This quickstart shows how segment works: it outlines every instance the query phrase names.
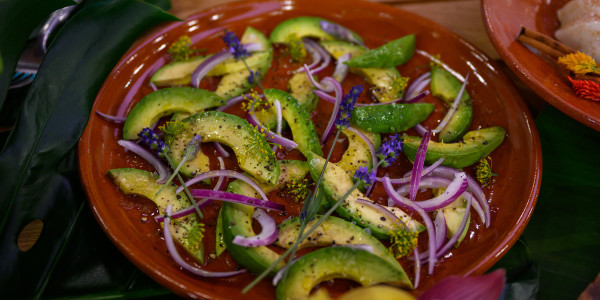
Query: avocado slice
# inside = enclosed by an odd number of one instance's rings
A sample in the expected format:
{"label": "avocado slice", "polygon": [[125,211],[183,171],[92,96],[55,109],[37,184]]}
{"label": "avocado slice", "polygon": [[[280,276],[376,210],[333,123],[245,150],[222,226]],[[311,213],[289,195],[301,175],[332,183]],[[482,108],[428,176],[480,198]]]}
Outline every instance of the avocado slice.
{"label": "avocado slice", "polygon": [[375,49],[370,50],[363,53],[346,61],[345,64],[351,67],[362,68],[390,68],[398,66],[407,62],[414,56],[416,39],[414,34],[410,34],[387,43]]}
{"label": "avocado slice", "polygon": [[384,285],[375,285],[377,286],[361,287],[353,289],[348,292],[344,293],[338,300],[361,300],[366,299],[389,300],[416,300],[418,299],[408,292],[401,289],[388,286]]}
{"label": "avocado slice", "polygon": [[[469,130],[473,119],[472,102],[468,93],[464,90],[461,102],[450,120],[439,134],[439,142],[449,143],[457,141]],[[445,101],[448,105],[452,105],[456,98],[462,86],[461,82],[449,72],[439,66],[431,66],[431,79],[430,86],[432,95]]]}
{"label": "avocado slice", "polygon": [[220,106],[226,102],[214,93],[209,91],[188,87],[174,87],[157,90],[147,95],[136,104],[128,115],[123,127],[123,139],[129,140],[139,139],[138,135],[145,127],[150,127],[162,117],[178,112],[195,113],[200,112],[208,108]]}
{"label": "avocado slice", "polygon": [[[183,209],[188,207],[191,203],[184,193],[176,194],[175,191],[177,187],[173,184],[166,187],[157,195],[155,195],[163,185],[156,182],[159,176],[147,171],[131,168],[110,169],[107,174],[125,195],[138,195],[147,198],[155,203],[158,208],[159,214],[164,214],[168,205],[173,205],[173,212]],[[193,257],[201,263],[204,263],[204,246],[200,237],[197,233],[201,233],[202,229],[196,218],[195,213],[181,218],[172,224],[171,231],[174,240],[180,245]]]}
{"label": "avocado slice", "polygon": [[[289,93],[301,104],[306,112],[310,115],[315,109],[318,102],[318,97],[313,93],[314,87],[311,82],[306,73],[301,72],[293,75],[288,82],[287,88]],[[276,127],[276,114],[274,108],[270,107],[271,108],[256,111],[255,114],[262,125],[273,131]],[[284,119],[283,121],[282,128],[284,129],[288,126]]]}
{"label": "avocado slice", "polygon": [[433,104],[429,103],[417,103],[401,104],[393,103],[391,104],[356,107],[353,112],[350,122],[357,127],[369,131],[379,133],[395,133],[407,130],[424,121],[435,108]]}
{"label": "avocado slice", "polygon": [[[405,87],[405,81],[396,68],[358,68],[350,67],[349,71],[363,77],[371,86],[371,92],[376,99],[380,102],[388,102],[399,98],[403,96]],[[336,59],[343,55],[350,53],[352,57],[358,56],[369,50],[362,46],[342,41],[320,41],[321,46]]]}
{"label": "avocado slice", "polygon": [[282,108],[282,115],[289,126],[294,140],[298,145],[298,149],[306,156],[305,152],[310,151],[322,156],[322,150],[319,138],[316,132],[315,126],[310,117],[310,116],[298,101],[291,95],[283,91],[276,89],[266,89],[264,92],[265,98],[272,107],[275,100],[279,100]]}
{"label": "avocado slice", "polygon": [[241,39],[241,43],[260,43],[265,50],[251,54],[246,60],[250,60],[254,55],[256,58],[256,63],[252,66],[249,65],[250,69],[257,74],[252,82],[249,81],[250,72],[245,66],[243,61],[235,61],[230,63],[237,65],[239,70],[228,73],[222,77],[215,91],[216,94],[226,99],[238,96],[255,86],[264,78],[271,64],[273,56],[273,49],[271,44],[264,34],[257,30],[249,26]]}
{"label": "avocado slice", "polygon": [[[323,40],[333,40],[336,38],[322,29],[321,25],[321,21],[326,21],[334,24],[339,25],[331,21],[322,18],[310,16],[303,16],[299,17],[288,19],[278,24],[272,31],[270,37],[270,41],[273,43],[287,43],[291,40],[299,40],[304,37],[311,37]],[[356,41],[362,43],[362,39],[358,34],[351,32],[352,35]]]}
{"label": "avocado slice", "polygon": [[[207,111],[207,112],[196,114],[183,120],[190,124],[190,130],[176,135],[167,135],[165,140],[169,146],[168,156],[177,166],[183,158],[185,147],[194,136],[198,135],[202,136],[202,142],[216,141],[228,146],[234,151],[240,168],[244,170],[260,181],[267,183],[275,183],[280,174],[280,169],[279,162],[263,134],[262,136],[259,132],[245,120],[233,115],[218,111]],[[197,171],[185,168],[185,173],[190,172],[194,173]]]}
{"label": "avocado slice", "polygon": [[[309,236],[298,245],[298,249],[315,246],[323,247],[321,246],[360,244],[364,244],[372,246],[374,254],[379,256],[398,269],[402,273],[404,273],[406,287],[412,288],[412,284],[401,265],[387,249],[383,244],[360,227],[352,223],[330,215],[323,223],[313,231]],[[301,223],[299,218],[295,217],[286,221],[279,226],[279,235],[276,244],[285,248],[289,248],[297,239],[299,234]],[[318,220],[320,216],[307,224],[306,229],[311,228]]]}
{"label": "avocado slice", "polygon": [[[342,132],[348,139],[348,146],[341,159],[335,164],[343,169],[351,176],[353,176],[356,170],[361,166],[367,166],[369,169],[372,168],[372,159],[371,152],[367,144],[357,135],[353,132],[347,129],[342,130]],[[357,130],[364,134],[366,138],[370,140],[376,151],[381,146],[381,138],[379,134],[355,128]]]}
{"label": "avocado slice", "polygon": [[[447,233],[447,237],[450,238],[456,233],[459,228],[465,213],[466,213],[466,200],[461,196],[449,205],[443,208],[438,210],[438,213],[442,212],[446,221]],[[455,242],[455,247],[458,247],[462,241],[466,236],[470,222],[471,216],[468,216],[467,224],[463,230],[456,243]],[[439,192],[443,192],[443,188]]]}
{"label": "avocado slice", "polygon": [[387,261],[378,256],[367,251],[354,249],[347,247],[326,247],[307,254],[301,257],[289,267],[287,275],[278,285],[276,291],[276,299],[281,300],[309,299],[308,298],[312,289],[318,283],[335,278],[342,278],[354,280],[364,286],[368,286],[380,283],[385,283],[396,286],[405,286],[406,282],[405,275]]}
{"label": "avocado slice", "polygon": [[[379,239],[388,239],[393,231],[398,229],[398,224],[374,208],[356,203],[355,199],[361,199],[370,200],[356,188],[342,203],[335,211],[344,219],[355,222],[359,227],[368,228],[373,236]],[[322,187],[329,199],[331,205],[341,198],[352,188],[354,184],[351,176],[342,169],[333,163],[329,162],[322,179]],[[424,226],[409,216],[400,209],[396,207],[385,207],[399,218],[411,231],[420,231],[424,230]],[[317,181],[325,164],[325,159],[309,151],[307,158],[310,165],[310,172],[313,180]]]}
{"label": "avocado slice", "polygon": [[[463,136],[463,141],[452,143],[440,143],[432,141],[429,142],[425,159],[425,164],[432,164],[442,157],[446,158],[442,165],[460,169],[474,164],[483,158],[487,156],[503,142],[506,132],[502,127],[495,126],[487,128],[468,132]],[[410,160],[414,161],[418,147],[421,141],[421,137],[411,136],[404,136],[404,140],[403,151]]]}
{"label": "avocado slice", "polygon": [[[260,273],[269,267],[280,255],[265,246],[257,247],[245,247],[233,244],[233,240],[236,235],[249,236],[255,235],[252,225],[252,216],[254,212],[254,207],[240,204],[230,203],[223,203],[220,213],[222,216],[222,225],[223,239],[227,248],[235,261],[239,263],[253,272]],[[308,172],[308,165],[305,161],[289,160],[285,160],[281,162],[281,175],[276,184],[272,185],[262,183],[258,183],[262,190],[266,193],[282,188],[288,182],[293,179],[304,178]],[[251,197],[261,197],[254,189],[244,182],[239,180],[235,180],[229,184],[228,191],[234,193]],[[284,265],[283,261],[272,273],[273,276]]]}
{"label": "avocado slice", "polygon": [[[185,85],[190,84],[191,75],[200,64],[212,55],[205,56],[196,56],[184,61],[174,61],[167,64],[162,67],[155,72],[150,79],[156,86],[161,86]],[[264,64],[265,61],[270,61],[272,53],[270,43],[266,37],[259,31],[251,27],[247,27],[240,41],[242,44],[255,43],[261,44],[264,50],[251,53],[245,60],[249,67],[253,69]],[[237,61],[232,58],[219,64],[209,71],[205,76],[223,76],[231,73],[235,73],[247,69],[243,61]]]}

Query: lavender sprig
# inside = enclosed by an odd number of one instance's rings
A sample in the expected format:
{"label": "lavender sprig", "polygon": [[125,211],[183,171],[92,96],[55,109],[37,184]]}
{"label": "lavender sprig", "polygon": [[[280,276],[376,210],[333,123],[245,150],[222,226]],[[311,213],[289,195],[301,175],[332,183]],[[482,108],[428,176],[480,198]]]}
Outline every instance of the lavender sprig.
{"label": "lavender sprig", "polygon": [[351,88],[350,92],[345,96],[340,104],[340,108],[335,124],[338,129],[343,129],[349,127],[349,121],[351,117],[355,104],[363,89],[362,85],[358,85]]}
{"label": "lavender sprig", "polygon": [[[149,128],[145,128],[137,135],[141,138],[141,142],[156,152],[159,157],[164,157],[172,168],[175,169],[173,174],[155,195],[158,195],[165,187],[169,185],[175,176],[177,176],[178,180],[183,183],[184,181],[180,174],[178,172],[184,162],[188,159],[193,159],[199,150],[200,136],[196,136],[190,141],[186,147],[184,157],[181,163],[176,167],[167,154],[169,150],[168,145],[164,143],[156,131]],[[187,197],[194,205],[199,216],[204,217],[188,188],[184,184],[184,189]]]}

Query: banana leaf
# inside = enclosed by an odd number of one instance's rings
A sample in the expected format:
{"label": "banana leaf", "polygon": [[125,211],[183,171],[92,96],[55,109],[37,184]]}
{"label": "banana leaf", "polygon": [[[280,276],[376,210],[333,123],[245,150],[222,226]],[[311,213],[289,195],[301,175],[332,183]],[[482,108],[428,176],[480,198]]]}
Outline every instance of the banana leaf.
{"label": "banana leaf", "polygon": [[26,44],[32,31],[54,11],[66,6],[76,4],[71,0],[5,0],[0,2],[0,97],[0,110],[2,108],[15,67],[16,63]]}
{"label": "banana leaf", "polygon": [[593,130],[571,119],[552,107],[547,107],[536,119],[542,145],[544,169],[540,195],[532,217],[523,234],[529,247],[533,261],[539,266],[540,287],[537,299],[576,299],[600,272],[600,224],[598,214],[600,210],[600,182],[597,175],[600,170],[600,133]]}
{"label": "banana leaf", "polygon": [[[86,124],[96,95],[104,80],[118,60],[138,36],[151,27],[161,22],[176,20],[176,18],[157,7],[140,1],[121,0],[117,1],[98,1],[83,8],[68,21],[57,35],[42,63],[38,75],[29,90],[18,120],[0,156],[0,168],[4,175],[0,183],[0,258],[0,287],[9,298],[39,298],[47,287],[53,272],[82,221],[81,217],[87,208],[78,179],[74,149]],[[34,248],[22,253],[16,243],[18,234],[25,225],[37,218],[45,223],[42,233]]]}
{"label": "banana leaf", "polygon": [[600,182],[597,175],[600,168],[600,158],[597,154],[600,147],[600,133],[586,127],[563,114],[551,106],[547,106],[536,119],[542,146],[544,168],[540,193],[536,207],[520,241],[493,268],[505,268],[507,272],[507,284],[504,294],[504,300],[547,299],[576,299],[595,278],[600,271],[600,224],[597,212],[600,211]]}

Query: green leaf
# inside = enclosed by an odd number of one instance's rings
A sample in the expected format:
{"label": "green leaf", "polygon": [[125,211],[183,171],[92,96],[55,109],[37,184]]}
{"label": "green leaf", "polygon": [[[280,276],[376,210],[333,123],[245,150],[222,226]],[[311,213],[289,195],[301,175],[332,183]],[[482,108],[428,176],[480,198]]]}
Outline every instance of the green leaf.
{"label": "green leaf", "polygon": [[[58,34],[47,54],[26,98],[18,121],[0,157],[0,168],[5,175],[0,182],[0,209],[2,216],[0,223],[0,254],[3,258],[0,275],[0,286],[9,298],[39,297],[45,289],[50,277],[76,228],[85,205],[85,197],[80,193],[74,148],[86,124],[97,92],[115,64],[136,38],[146,30],[159,23],[177,19],[155,6],[132,0],[98,1],[83,8],[67,22]],[[36,218],[44,221],[44,228],[36,245],[27,252],[20,252],[16,244],[18,234],[25,225]]]}
{"label": "green leaf", "polygon": [[390,68],[398,66],[406,62],[412,58],[415,50],[415,34],[411,34],[398,39],[397,39],[375,49],[368,51],[345,62],[345,64],[351,67],[364,68]]}
{"label": "green leaf", "polygon": [[69,5],[77,4],[71,0],[5,0],[0,2],[0,52],[2,55],[0,58],[0,109],[2,109],[11,79],[18,60],[33,30],[50,15],[53,11]]}

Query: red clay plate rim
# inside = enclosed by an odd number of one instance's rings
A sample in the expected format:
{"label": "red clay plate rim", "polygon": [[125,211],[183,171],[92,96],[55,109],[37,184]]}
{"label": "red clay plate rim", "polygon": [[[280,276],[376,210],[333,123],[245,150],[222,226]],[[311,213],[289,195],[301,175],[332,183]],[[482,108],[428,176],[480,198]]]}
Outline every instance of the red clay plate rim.
{"label": "red clay plate rim", "polygon": [[[533,91],[552,105],[571,117],[576,120],[597,131],[600,131],[600,114],[596,115],[590,115],[585,109],[576,103],[580,101],[588,101],[578,97],[573,93],[569,94],[559,95],[553,93],[538,80],[538,75],[530,70],[523,68],[519,60],[505,45],[499,36],[495,31],[502,30],[501,26],[495,28],[490,18],[495,14],[495,10],[490,8],[493,4],[500,1],[488,0],[482,0],[482,13],[486,30],[495,48],[498,52],[502,59],[517,76],[530,87]],[[543,60],[531,51],[527,59]],[[520,47],[527,48],[516,41],[517,36],[516,34],[514,42],[520,45]],[[536,0],[540,5],[540,1]]]}
{"label": "red clay plate rim", "polygon": [[[90,133],[91,122],[89,122],[81,138],[79,145],[79,153],[80,175],[94,215],[100,225],[113,242],[135,265],[152,278],[177,294],[184,297],[217,298],[224,296],[210,291],[191,291],[160,270],[155,268],[152,263],[142,262],[140,257],[135,255],[133,248],[138,245],[129,245],[125,237],[112,231],[110,225],[110,218],[103,216],[100,212],[102,195],[94,184],[94,177],[92,171],[91,161],[86,154],[90,148],[92,137]],[[488,251],[488,255],[480,259],[480,263],[468,270],[464,270],[464,275],[475,274],[482,274],[500,259],[514,244],[520,236],[530,218],[536,203],[540,188],[542,169],[541,146],[538,134],[531,115],[523,101],[519,96],[513,85],[506,86],[510,94],[515,96],[516,104],[525,118],[527,125],[527,131],[530,136],[534,151],[532,165],[534,179],[532,184],[529,188],[525,209],[520,213],[515,230],[509,232],[493,250]],[[445,34],[475,50],[478,55],[485,58],[485,54],[468,43],[454,33],[431,21],[402,10],[378,3],[357,1],[362,5],[374,11],[393,11],[398,14],[410,15],[415,18],[422,19],[423,23],[429,28],[435,27]],[[150,43],[159,36],[184,23],[172,23],[147,36],[133,46],[123,57],[110,74],[119,70],[133,54]],[[189,17],[188,20],[194,19],[207,12],[236,5],[236,3],[230,3],[220,6],[214,7]],[[498,76],[506,81],[510,82],[507,76],[499,71]],[[494,62],[488,62],[493,69],[498,69]],[[100,96],[106,88],[106,82],[99,92]],[[92,111],[92,118],[94,118],[96,106],[96,102]],[[278,1],[289,5],[290,1]],[[344,5],[352,5],[348,2],[343,2]],[[110,75],[106,81],[110,81]]]}

